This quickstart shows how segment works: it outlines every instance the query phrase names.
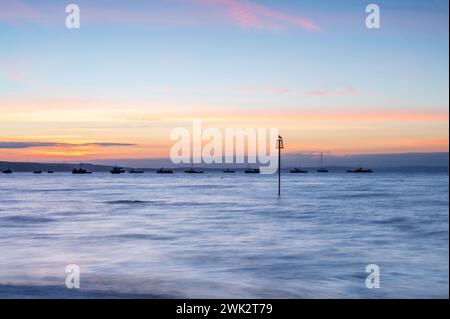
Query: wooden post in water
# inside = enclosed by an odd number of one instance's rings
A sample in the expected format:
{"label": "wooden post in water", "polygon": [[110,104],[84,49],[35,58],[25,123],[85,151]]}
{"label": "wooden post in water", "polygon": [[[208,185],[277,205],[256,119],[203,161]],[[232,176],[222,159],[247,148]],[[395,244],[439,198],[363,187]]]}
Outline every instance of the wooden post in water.
{"label": "wooden post in water", "polygon": [[282,136],[278,136],[277,144],[278,154],[278,194],[279,198],[281,195],[281,148],[282,150],[284,148]]}

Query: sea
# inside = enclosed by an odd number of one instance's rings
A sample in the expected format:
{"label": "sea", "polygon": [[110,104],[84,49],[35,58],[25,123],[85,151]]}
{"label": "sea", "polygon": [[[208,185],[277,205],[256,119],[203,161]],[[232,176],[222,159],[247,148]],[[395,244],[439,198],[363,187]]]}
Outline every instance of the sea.
{"label": "sea", "polygon": [[[112,175],[108,173],[95,173],[91,175],[14,173],[10,175],[0,174],[0,298],[449,298],[449,171],[376,172],[372,174],[353,174],[342,172],[295,174],[283,173],[281,177],[281,197],[278,196],[278,175],[208,172],[201,174],[158,174],[154,173]],[[79,271],[79,288],[66,284],[74,264]]]}

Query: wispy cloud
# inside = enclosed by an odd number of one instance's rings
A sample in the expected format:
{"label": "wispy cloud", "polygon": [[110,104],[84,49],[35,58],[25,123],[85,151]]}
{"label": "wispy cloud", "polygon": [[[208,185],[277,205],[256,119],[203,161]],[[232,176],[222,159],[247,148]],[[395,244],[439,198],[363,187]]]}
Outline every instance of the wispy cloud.
{"label": "wispy cloud", "polygon": [[243,0],[196,0],[199,2],[210,5],[219,6],[224,9],[229,19],[240,26],[247,28],[276,30],[285,28],[287,26],[294,26],[313,31],[317,31],[320,30],[319,26],[305,18],[282,11],[276,10],[264,5],[249,1]]}
{"label": "wispy cloud", "polygon": [[291,93],[291,89],[282,87],[239,87],[237,92],[244,94],[266,94],[281,95]]}
{"label": "wispy cloud", "polygon": [[228,124],[231,120],[235,122],[244,122],[250,125],[254,125],[259,122],[270,121],[276,121],[280,123],[294,122],[298,123],[302,122],[307,123],[327,123],[331,122],[336,123],[340,122],[345,124],[353,122],[360,123],[390,123],[394,122],[399,124],[404,123],[420,122],[424,123],[437,122],[444,123],[448,122],[449,112],[417,111],[408,110],[400,111],[378,110],[333,110],[329,109],[311,110],[290,110],[262,111],[257,113],[250,111],[246,111],[238,108],[230,107],[219,112],[213,112],[205,108],[182,112],[182,111],[162,114],[135,114],[124,117],[128,120],[133,121],[190,121],[194,118],[200,118],[205,121],[226,121]]}
{"label": "wispy cloud", "polygon": [[[83,20],[89,23],[107,23],[163,25],[207,25],[224,23],[231,23],[247,29],[276,30],[285,29],[289,27],[297,27],[312,31],[320,30],[319,26],[306,18],[251,1],[243,0],[170,0],[169,5],[164,1],[138,5],[116,5],[100,6],[89,4],[82,4]],[[47,25],[56,23],[60,23],[60,19],[54,18],[63,13],[60,6],[46,5],[44,10],[42,6],[31,5],[23,0],[3,0],[0,4],[0,21],[18,23],[29,22]]]}
{"label": "wispy cloud", "polygon": [[153,90],[154,91],[157,93],[166,94],[176,93],[175,92],[175,88],[168,86],[163,86],[159,87]]}
{"label": "wispy cloud", "polygon": [[40,87],[37,81],[34,80],[30,75],[30,68],[28,64],[18,59],[8,60],[0,61],[0,76],[3,76],[7,81],[29,87],[36,88]]}
{"label": "wispy cloud", "polygon": [[358,94],[357,90],[351,87],[349,87],[342,89],[330,90],[320,89],[312,90],[305,92],[306,97],[307,96],[324,97],[328,97],[330,96],[334,97],[339,96],[354,96]]}
{"label": "wispy cloud", "polygon": [[69,143],[47,142],[0,142],[0,149],[20,149],[38,147],[75,147],[94,146],[101,147],[124,146],[136,146],[136,144],[120,143],[111,143],[107,142],[93,143],[73,144]]}
{"label": "wispy cloud", "polygon": [[35,22],[45,24],[48,18],[47,15],[22,1],[16,0],[2,0],[0,4],[0,21],[13,22]]}

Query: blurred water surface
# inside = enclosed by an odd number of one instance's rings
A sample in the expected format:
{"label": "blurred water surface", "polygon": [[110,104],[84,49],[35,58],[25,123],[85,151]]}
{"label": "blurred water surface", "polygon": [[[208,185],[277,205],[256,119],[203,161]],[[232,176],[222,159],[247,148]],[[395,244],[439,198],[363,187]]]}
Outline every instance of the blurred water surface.
{"label": "blurred water surface", "polygon": [[[185,174],[159,175],[154,173],[113,175],[104,173],[82,176],[61,173],[37,175],[22,173],[0,176],[0,297],[125,298],[145,297],[234,298],[408,298],[448,298],[448,195],[448,173],[378,173],[365,175],[338,173],[283,174],[283,195],[277,198],[277,176],[211,173],[192,175]],[[65,289],[66,264],[78,264],[81,269],[81,288],[76,290]],[[377,264],[381,270],[381,288],[366,289],[366,264]]]}

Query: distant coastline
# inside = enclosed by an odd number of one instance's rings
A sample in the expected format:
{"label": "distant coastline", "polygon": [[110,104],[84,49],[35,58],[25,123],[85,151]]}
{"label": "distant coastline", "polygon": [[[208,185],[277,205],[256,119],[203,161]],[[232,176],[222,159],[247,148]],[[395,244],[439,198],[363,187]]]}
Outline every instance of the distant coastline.
{"label": "distant coastline", "polygon": [[[325,165],[331,171],[339,172],[347,169],[361,166],[373,168],[378,171],[448,171],[449,152],[443,153],[414,153],[392,154],[357,155],[341,156],[330,155],[326,156]],[[177,165],[171,163],[169,159],[100,159],[87,162],[83,162],[83,167],[88,170],[94,172],[108,172],[115,166],[120,166],[127,170],[134,169],[140,169],[151,172],[163,167],[181,171],[189,167],[186,163]],[[70,172],[75,168],[79,167],[80,163],[16,162],[0,161],[0,171],[9,168],[15,172],[32,172],[36,170],[62,172]],[[309,154],[286,154],[282,159],[282,165],[283,171],[300,166],[306,169],[315,170],[318,166],[317,156]],[[246,164],[198,164],[195,166],[201,168],[207,171],[220,171],[227,168],[232,168],[238,170],[244,170],[250,165]],[[255,166],[259,164],[251,164],[250,166]]]}

